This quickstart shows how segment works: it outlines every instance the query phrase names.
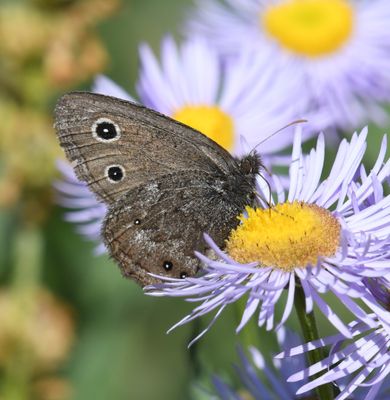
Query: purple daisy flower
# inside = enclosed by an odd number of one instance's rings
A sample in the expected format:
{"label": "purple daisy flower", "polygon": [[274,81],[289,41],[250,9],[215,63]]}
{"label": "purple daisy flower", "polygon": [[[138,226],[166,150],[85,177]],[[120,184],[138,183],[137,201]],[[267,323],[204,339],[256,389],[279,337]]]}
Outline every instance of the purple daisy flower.
{"label": "purple daisy flower", "polygon": [[[217,53],[205,40],[195,37],[178,47],[172,38],[168,37],[162,41],[160,63],[146,44],[140,47],[141,69],[137,89],[141,102],[146,106],[161,112],[197,129],[220,144],[233,154],[241,154],[241,138],[245,140],[251,148],[280,128],[298,118],[306,118],[311,122],[305,132],[306,137],[317,133],[319,129],[328,123],[329,119],[326,113],[314,114],[308,111],[308,104],[301,95],[301,88],[298,81],[290,76],[278,76],[268,60],[258,58],[241,46],[241,50],[237,57],[223,64]],[[291,145],[293,141],[293,129],[291,128],[278,137],[271,138],[262,144],[261,151],[262,155],[272,154]],[[286,99],[286,91],[295,97],[294,103]]]}
{"label": "purple daisy flower", "polygon": [[[225,400],[242,400],[241,392],[247,393],[253,397],[253,399],[272,400],[280,399],[291,400],[296,399],[295,393],[299,388],[299,384],[295,383],[287,383],[287,379],[294,370],[307,368],[307,364],[304,356],[287,359],[282,362],[275,358],[273,366],[269,366],[260,352],[255,347],[249,347],[251,361],[250,361],[241,348],[238,349],[240,361],[240,365],[234,367],[243,389],[240,388],[240,394],[235,391],[218,376],[213,377],[213,382],[218,398]],[[283,328],[278,331],[277,338],[281,349],[288,348],[297,345],[300,341],[298,336],[291,331],[287,331]]]}
{"label": "purple daisy flower", "polygon": [[[302,354],[325,346],[331,346],[330,356],[288,377],[288,382],[298,382],[302,380],[307,382],[295,392],[299,395],[327,383],[332,382],[339,387],[340,393],[335,400],[354,399],[363,399],[367,400],[378,399],[388,399],[390,395],[390,385],[388,379],[390,368],[390,353],[389,349],[390,339],[390,326],[379,318],[372,314],[375,326],[367,326],[363,321],[355,321],[349,324],[353,339],[346,339],[342,335],[338,334],[314,341],[292,348],[277,355],[277,358],[289,357]],[[309,382],[308,378],[319,373],[322,374]]]}
{"label": "purple daisy flower", "polygon": [[[195,340],[204,334],[227,306],[246,296],[247,302],[237,332],[257,313],[258,326],[266,325],[267,331],[282,326],[292,311],[297,285],[303,289],[307,313],[312,312],[314,304],[343,335],[351,337],[349,329],[321,295],[328,292],[332,294],[358,318],[370,326],[375,326],[375,322],[354,300],[359,298],[374,312],[390,324],[390,317],[363,283],[363,279],[379,277],[389,274],[390,214],[390,196],[381,196],[381,185],[390,175],[390,160],[384,162],[386,150],[386,137],[384,137],[375,165],[366,177],[361,165],[366,146],[367,128],[360,135],[354,134],[350,142],[342,140],[331,170],[327,178],[321,181],[324,159],[324,138],[320,135],[315,149],[307,157],[302,154],[299,128],[294,143],[289,174],[290,186],[286,194],[276,175],[272,177],[271,186],[276,188],[272,208],[247,209],[245,214],[240,217],[241,223],[230,235],[224,252],[205,234],[205,239],[216,256],[210,257],[196,253],[206,266],[201,276],[184,279],[165,279],[165,283],[145,288],[148,294],[158,296],[185,297],[189,301],[202,303],[171,329],[216,310],[215,315],[210,324]],[[275,323],[275,306],[283,300],[282,293],[287,293],[282,319]],[[259,178],[259,191],[264,199],[269,199],[268,186]],[[376,194],[380,200],[368,206],[366,200]],[[258,200],[265,206],[264,201]]]}
{"label": "purple daisy flower", "polygon": [[282,73],[301,80],[301,96],[308,96],[311,100],[310,104],[319,108],[326,107],[332,118],[332,126],[336,125],[343,129],[354,129],[368,121],[373,121],[383,124],[388,121],[388,116],[380,104],[390,100],[390,32],[387,27],[390,23],[390,8],[387,0],[272,0],[198,0],[197,10],[190,17],[186,29],[189,36],[196,34],[204,35],[221,53],[229,58],[236,55],[237,50],[249,43],[256,54],[269,60],[270,66],[275,68],[275,74]]}

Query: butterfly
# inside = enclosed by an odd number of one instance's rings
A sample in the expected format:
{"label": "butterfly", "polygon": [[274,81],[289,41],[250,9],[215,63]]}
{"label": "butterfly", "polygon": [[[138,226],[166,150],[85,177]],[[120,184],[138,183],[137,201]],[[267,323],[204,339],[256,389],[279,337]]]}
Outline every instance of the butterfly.
{"label": "butterfly", "polygon": [[59,141],[79,180],[85,182],[98,199],[107,205],[107,211],[101,230],[103,240],[112,258],[118,263],[123,275],[135,281],[142,286],[159,282],[158,278],[149,274],[177,278],[183,278],[195,275],[202,266],[194,254],[195,250],[203,252],[206,248],[202,233],[207,232],[219,246],[223,247],[230,231],[239,224],[238,215],[248,206],[254,206],[256,202],[256,178],[262,166],[260,157],[255,150],[241,159],[235,158],[219,145],[198,131],[157,112],[137,104],[112,97],[86,92],[72,92],[60,98],[55,109],[55,127]]}

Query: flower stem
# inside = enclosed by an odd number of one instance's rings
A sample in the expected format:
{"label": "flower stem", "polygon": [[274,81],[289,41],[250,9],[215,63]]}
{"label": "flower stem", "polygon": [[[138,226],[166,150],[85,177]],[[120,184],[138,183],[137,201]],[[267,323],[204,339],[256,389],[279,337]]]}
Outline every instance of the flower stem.
{"label": "flower stem", "polygon": [[[294,303],[302,331],[305,342],[316,340],[320,338],[314,314],[314,312],[306,313],[306,304],[304,291],[299,283],[296,288]],[[327,385],[322,385],[316,388],[317,395],[320,400],[334,400],[334,392],[331,384],[325,384]],[[308,363],[312,365],[322,360],[326,357],[322,348],[318,348],[307,353]]]}

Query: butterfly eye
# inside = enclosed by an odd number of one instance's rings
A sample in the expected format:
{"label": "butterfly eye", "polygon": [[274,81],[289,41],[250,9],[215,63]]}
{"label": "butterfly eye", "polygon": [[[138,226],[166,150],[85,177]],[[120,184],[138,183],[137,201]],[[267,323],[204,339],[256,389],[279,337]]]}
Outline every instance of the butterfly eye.
{"label": "butterfly eye", "polygon": [[173,270],[172,269],[173,267],[173,263],[170,261],[164,261],[163,264],[163,268],[167,271]]}
{"label": "butterfly eye", "polygon": [[114,165],[106,168],[105,176],[107,176],[110,181],[115,182],[115,183],[120,181],[124,178],[125,174],[123,167],[119,165]]}
{"label": "butterfly eye", "polygon": [[120,137],[120,127],[111,120],[107,118],[100,118],[92,125],[92,133],[93,137],[99,141],[104,142],[110,142],[118,140]]}

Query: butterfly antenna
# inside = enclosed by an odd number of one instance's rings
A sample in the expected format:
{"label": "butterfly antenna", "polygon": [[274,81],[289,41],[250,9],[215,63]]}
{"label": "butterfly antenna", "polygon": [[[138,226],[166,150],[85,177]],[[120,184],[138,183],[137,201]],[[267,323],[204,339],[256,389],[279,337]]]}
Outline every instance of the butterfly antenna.
{"label": "butterfly antenna", "polygon": [[280,132],[289,127],[297,124],[309,122],[305,119],[297,119],[284,126],[263,139],[253,147],[252,151],[256,149],[259,146]]}

